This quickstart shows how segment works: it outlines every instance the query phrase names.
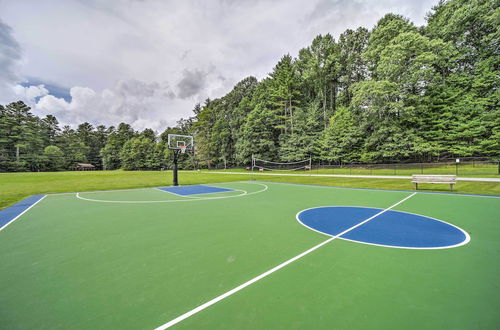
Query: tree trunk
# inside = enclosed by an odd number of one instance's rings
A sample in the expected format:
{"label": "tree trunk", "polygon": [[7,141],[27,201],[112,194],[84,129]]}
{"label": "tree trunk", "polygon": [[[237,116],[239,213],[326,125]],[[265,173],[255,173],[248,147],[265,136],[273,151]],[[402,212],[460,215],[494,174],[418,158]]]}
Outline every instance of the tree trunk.
{"label": "tree trunk", "polygon": [[284,115],[282,121],[284,127],[284,131],[286,134],[287,130],[287,108],[286,101],[283,101],[283,103]]}
{"label": "tree trunk", "polygon": [[337,82],[335,82],[334,85],[333,97],[332,102],[332,114],[335,114],[336,110],[336,102],[337,96],[338,90],[337,92],[338,86]]}
{"label": "tree trunk", "polygon": [[334,113],[334,106],[335,108],[334,101],[334,93],[333,91],[334,87],[333,89],[334,84],[332,82],[330,90],[330,107],[331,113]]}
{"label": "tree trunk", "polygon": [[327,92],[327,87],[325,83],[325,85],[323,95],[323,103],[324,121],[324,125],[325,129],[327,126],[327,122],[326,118],[327,118],[326,114],[326,110]]}

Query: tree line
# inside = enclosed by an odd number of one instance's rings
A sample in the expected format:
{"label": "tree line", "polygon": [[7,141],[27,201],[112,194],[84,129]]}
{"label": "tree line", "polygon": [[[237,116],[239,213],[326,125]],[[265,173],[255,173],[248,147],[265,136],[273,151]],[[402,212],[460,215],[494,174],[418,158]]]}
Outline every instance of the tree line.
{"label": "tree line", "polygon": [[92,163],[97,169],[154,170],[169,167],[172,158],[170,150],[166,146],[168,133],[181,133],[180,128],[168,128],[159,135],[151,129],[146,129],[141,132],[136,132],[128,123],[120,123],[117,127],[100,125],[96,127],[87,122],[80,124],[75,130],[69,126],[60,127],[56,117],[48,115],[44,118],[40,118],[32,114],[30,108],[20,100],[4,106],[0,105],[0,171],[46,171],[69,170],[74,169],[76,163]]}
{"label": "tree line", "polygon": [[317,36],[308,47],[301,49],[296,58],[285,54],[266,78],[259,82],[251,76],[237,84],[231,92],[219,99],[209,100],[196,108],[192,131],[196,132],[198,153],[208,166],[218,166],[222,163],[240,165],[248,163],[252,154],[263,159],[289,161],[305,159],[311,156],[314,160],[328,163],[430,161],[459,156],[496,156],[500,155],[499,68],[499,2],[491,0],[454,0],[439,2],[428,15],[426,26],[418,27],[400,15],[386,14],[371,31],[363,28],[345,30],[336,41],[330,34]]}
{"label": "tree line", "polygon": [[89,162],[104,169],[157,169],[170,166],[171,154],[166,145],[167,133],[191,134],[195,136],[195,154],[184,158],[184,167],[215,167],[248,165],[252,155],[264,159],[280,161],[294,161],[308,158],[327,163],[433,161],[449,157],[484,156],[491,157],[500,155],[500,112],[499,103],[500,51],[499,6],[497,0],[454,0],[439,2],[427,16],[427,25],[418,27],[401,15],[388,14],[381,18],[373,29],[360,28],[343,32],[337,40],[329,34],[316,36],[310,45],[300,50],[297,57],[284,55],[268,76],[260,81],[253,77],[244,78],[225,96],[195,105],[192,117],[180,120],[176,127],[168,128],[160,134],[150,129],[138,132],[126,123],[108,127],[83,123],[75,129],[65,125],[61,130],[55,116],[37,118],[23,102],[16,102],[0,107],[0,171],[71,169],[75,162]]}

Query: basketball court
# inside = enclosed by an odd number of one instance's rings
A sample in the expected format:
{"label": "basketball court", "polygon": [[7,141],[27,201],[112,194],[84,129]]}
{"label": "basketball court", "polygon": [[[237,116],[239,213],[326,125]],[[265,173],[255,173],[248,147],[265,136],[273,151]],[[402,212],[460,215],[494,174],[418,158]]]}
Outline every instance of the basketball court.
{"label": "basketball court", "polygon": [[216,184],[56,194],[32,197],[0,212],[0,261],[2,265],[0,328],[11,329],[204,329],[277,329],[309,328],[320,329],[399,329],[410,328],[443,329],[496,328],[500,323],[498,285],[500,240],[500,197],[405,191],[356,189],[250,181]]}

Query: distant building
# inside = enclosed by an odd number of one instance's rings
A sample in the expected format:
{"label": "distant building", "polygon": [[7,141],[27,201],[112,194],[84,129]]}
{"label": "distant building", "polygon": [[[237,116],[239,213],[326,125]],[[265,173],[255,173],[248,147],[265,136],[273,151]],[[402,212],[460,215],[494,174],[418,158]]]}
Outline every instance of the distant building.
{"label": "distant building", "polygon": [[95,170],[95,166],[91,164],[85,163],[78,163],[75,165],[75,169],[78,170]]}

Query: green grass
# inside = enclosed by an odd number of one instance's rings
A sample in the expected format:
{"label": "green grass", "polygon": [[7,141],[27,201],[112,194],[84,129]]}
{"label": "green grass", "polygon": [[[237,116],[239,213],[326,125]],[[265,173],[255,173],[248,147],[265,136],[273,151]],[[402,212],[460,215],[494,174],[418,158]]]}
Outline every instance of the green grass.
{"label": "green grass", "polygon": [[[153,187],[171,185],[172,171],[73,171],[67,172],[15,173],[0,173],[0,209],[4,208],[31,195],[52,193],[122,189],[144,187]],[[179,182],[184,185],[191,184],[237,181],[246,180],[258,180],[326,185],[344,187],[408,190],[414,189],[408,179],[374,179],[352,178],[332,178],[273,176],[224,174],[209,173],[211,172],[181,171]],[[482,182],[460,182],[455,185],[454,192],[461,193],[496,195],[500,195],[500,183]],[[422,189],[433,191],[448,191],[448,185],[432,185],[421,185]]]}
{"label": "green grass", "polygon": [[[298,171],[294,172],[286,171],[273,171],[273,173],[300,173],[323,174],[348,175],[376,175],[399,176],[410,176],[414,174],[442,174],[457,175],[460,177],[493,177],[500,178],[498,170],[498,164],[489,163],[485,164],[481,163],[473,164],[459,164],[457,171],[457,166],[453,164],[425,165],[421,166],[412,164],[396,164],[384,167],[383,165],[366,166],[335,168],[323,168],[319,169],[315,168],[311,171]],[[239,172],[246,171],[244,168],[234,168],[226,170],[217,170],[220,171]]]}
{"label": "green grass", "polygon": [[[406,192],[336,189],[268,183],[269,189],[254,195],[227,199],[147,204],[122,204],[93,202],[77,199],[74,194],[48,196],[0,233],[0,262],[2,266],[0,286],[0,329],[153,329],[274,267],[325,240],[325,236],[304,227],[294,219],[298,211],[315,206],[336,205],[385,208],[410,195]],[[445,220],[466,230],[472,237],[470,244],[457,248],[441,250],[411,250],[386,248],[335,240],[267,277],[178,324],[175,329],[469,329],[474,328],[493,329],[500,323],[498,285],[500,270],[498,261],[500,222],[498,211],[500,198],[428,194],[417,194],[394,209]],[[155,189],[138,189],[130,191],[81,193],[83,197],[99,200],[175,200],[180,198]],[[135,172],[140,178],[128,178],[129,182],[157,185],[152,173]],[[211,179],[211,174],[181,173],[183,182]],[[255,191],[261,188],[251,183],[236,182],[217,185]],[[123,184],[131,172],[115,172]],[[95,182],[87,187],[97,189],[98,172],[89,174]],[[238,176],[214,176],[215,180]],[[292,179],[279,177],[272,180]]]}
{"label": "green grass", "polygon": [[416,174],[442,174],[457,175],[461,177],[500,177],[497,164],[480,164],[476,165],[468,164],[458,166],[458,171],[456,166],[452,164],[447,164],[445,165],[436,165],[432,166],[426,165],[421,167],[419,166],[397,165],[389,167],[384,167],[380,166],[363,168],[363,167],[356,168],[324,169],[313,170],[314,173],[323,174],[374,175],[386,175],[409,176]]}
{"label": "green grass", "polygon": [[[79,171],[57,172],[21,173],[0,173],[0,209],[12,204],[30,195],[53,193],[105,190],[121,189],[145,187],[154,187],[171,185],[172,179],[172,171],[119,171]],[[188,184],[212,182],[222,182],[239,180],[236,178],[220,175],[216,178],[211,175],[206,175],[195,173],[181,173],[182,184]]]}

